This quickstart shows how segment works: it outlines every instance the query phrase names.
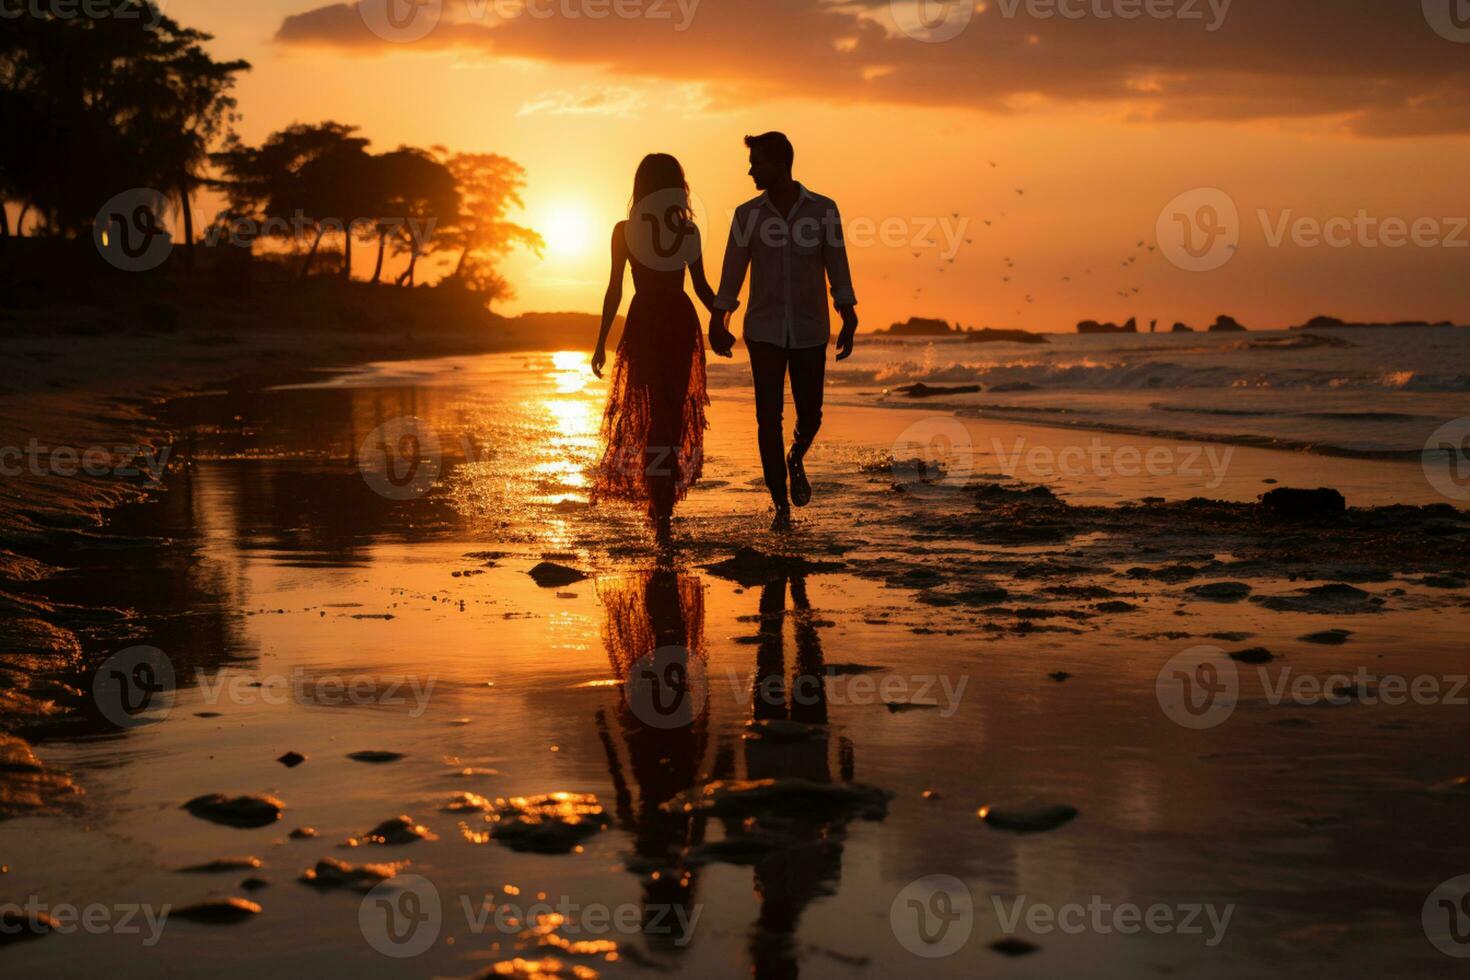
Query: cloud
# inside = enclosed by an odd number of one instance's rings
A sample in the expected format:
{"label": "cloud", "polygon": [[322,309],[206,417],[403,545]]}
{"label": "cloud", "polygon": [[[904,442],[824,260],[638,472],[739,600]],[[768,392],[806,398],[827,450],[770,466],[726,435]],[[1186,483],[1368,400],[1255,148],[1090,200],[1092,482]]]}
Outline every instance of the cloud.
{"label": "cloud", "polygon": [[598,115],[625,118],[635,118],[646,105],[646,100],[639,91],[626,86],[566,91],[554,91],[546,92],[522,104],[517,115],[524,116],[539,114],[558,115]]}
{"label": "cloud", "polygon": [[[947,7],[960,29],[950,40],[928,44],[903,32],[917,22],[909,0],[581,0],[446,0],[434,28],[415,40],[396,43],[370,31],[357,4],[332,4],[285,18],[275,38],[280,44],[364,54],[451,51],[489,59],[510,58],[595,67],[617,76],[703,84],[716,105],[779,97],[974,109],[1004,114],[1083,105],[1116,108],[1130,117],[1167,121],[1241,121],[1277,118],[1332,117],[1360,136],[1397,137],[1470,133],[1470,45],[1455,43],[1432,25],[1421,3],[1403,0],[1359,4],[1330,0],[982,0],[965,21],[965,7]],[[945,33],[939,0],[912,0],[925,3],[933,25]],[[363,0],[369,20],[384,7],[408,0]],[[1173,11],[1173,17],[1150,17],[1147,11]]]}

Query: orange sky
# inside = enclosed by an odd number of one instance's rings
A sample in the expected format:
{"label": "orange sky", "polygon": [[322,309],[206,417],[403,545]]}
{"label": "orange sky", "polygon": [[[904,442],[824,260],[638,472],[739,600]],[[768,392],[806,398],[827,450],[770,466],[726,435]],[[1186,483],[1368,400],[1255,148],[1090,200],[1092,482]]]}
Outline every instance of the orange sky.
{"label": "orange sky", "polygon": [[[549,234],[555,246],[543,258],[517,253],[504,268],[520,295],[506,310],[597,309],[605,280],[608,231],[626,208],[633,169],[643,152],[663,150],[680,156],[712,228],[710,264],[716,268],[731,209],[751,195],[741,135],[782,128],[797,146],[797,178],[839,201],[849,228],[861,221],[873,240],[852,250],[860,314],[867,329],[918,313],[979,325],[1069,329],[1081,318],[1208,322],[1222,311],[1260,328],[1298,322],[1318,312],[1354,318],[1451,318],[1470,323],[1470,231],[1441,221],[1431,237],[1455,239],[1461,247],[1366,247],[1356,232],[1346,247],[1271,245],[1262,227],[1292,218],[1451,219],[1469,214],[1470,46],[1438,35],[1415,2],[1344,14],[1339,0],[1234,0],[1218,29],[1177,19],[1038,18],[1018,0],[995,0],[950,41],[926,44],[894,30],[890,4],[874,0],[835,6],[822,0],[693,0],[658,0],[670,18],[566,17],[562,11],[600,0],[542,0],[554,16],[496,19],[496,0],[468,8],[453,0],[435,33],[412,43],[385,44],[365,29],[355,7],[302,0],[172,0],[169,15],[217,35],[212,51],[256,65],[239,87],[243,136],[252,141],[291,122],[333,119],[360,125],[379,151],[404,143],[506,153],[530,173],[523,221]],[[1153,251],[1161,208],[1197,186],[1225,189],[1240,211],[1239,249],[1221,269],[1187,272]],[[1130,0],[1071,0],[1087,11]]]}

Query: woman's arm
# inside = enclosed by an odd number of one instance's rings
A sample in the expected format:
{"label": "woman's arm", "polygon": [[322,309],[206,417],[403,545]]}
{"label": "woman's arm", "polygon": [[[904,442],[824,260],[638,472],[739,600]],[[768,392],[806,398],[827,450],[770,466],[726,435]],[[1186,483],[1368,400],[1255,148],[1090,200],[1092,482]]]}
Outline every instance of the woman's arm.
{"label": "woman's arm", "polygon": [[699,244],[694,259],[689,265],[692,282],[697,296],[702,304],[713,314],[716,310],[715,303],[716,295],[707,278],[703,257],[702,242],[698,240],[699,233],[696,226],[694,233]]}
{"label": "woman's arm", "polygon": [[606,359],[605,345],[613,322],[621,306],[624,275],[628,261],[628,253],[625,235],[625,222],[619,222],[614,227],[611,243],[611,272],[604,299],[600,329],[596,347],[591,359],[591,368],[595,376],[601,378]]}

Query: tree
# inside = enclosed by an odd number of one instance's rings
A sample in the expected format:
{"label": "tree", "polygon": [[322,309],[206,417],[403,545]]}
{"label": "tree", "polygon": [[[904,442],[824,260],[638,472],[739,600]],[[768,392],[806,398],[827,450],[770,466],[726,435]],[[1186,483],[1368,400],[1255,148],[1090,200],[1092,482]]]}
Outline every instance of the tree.
{"label": "tree", "polygon": [[459,217],[460,195],[453,174],[428,151],[403,146],[377,158],[381,185],[386,191],[378,216],[378,224],[381,242],[391,248],[395,254],[409,254],[408,265],[396,282],[413,286],[419,259],[441,247],[444,233],[453,228]]}
{"label": "tree", "polygon": [[102,203],[125,189],[143,187],[179,192],[186,228],[193,234],[186,200],[210,146],[230,132],[235,102],[229,94],[238,73],[250,67],[245,61],[215,62],[202,47],[212,36],[179,26],[150,0],[94,0],[88,16],[61,16],[20,0],[0,0],[6,12],[0,47],[0,194],[36,208],[43,231],[67,236],[86,233]]}
{"label": "tree", "polygon": [[213,183],[226,193],[231,220],[250,222],[270,237],[295,241],[301,233],[310,234],[312,239],[297,276],[306,276],[322,240],[329,231],[341,230],[350,241],[351,226],[355,218],[372,216],[379,191],[371,158],[365,151],[369,141],[355,135],[357,127],[330,121],[314,125],[296,124],[270,135],[259,148],[235,142],[212,158],[223,176]]}
{"label": "tree", "polygon": [[511,206],[524,207],[519,191],[525,186],[525,171],[520,165],[505,157],[494,154],[447,153],[441,148],[436,148],[454,178],[460,194],[460,211],[456,221],[441,233],[443,247],[460,249],[459,258],[447,281],[482,294],[489,300],[510,295],[509,285],[494,270],[495,262],[519,244],[539,253],[544,246],[543,238],[533,230],[504,220]]}

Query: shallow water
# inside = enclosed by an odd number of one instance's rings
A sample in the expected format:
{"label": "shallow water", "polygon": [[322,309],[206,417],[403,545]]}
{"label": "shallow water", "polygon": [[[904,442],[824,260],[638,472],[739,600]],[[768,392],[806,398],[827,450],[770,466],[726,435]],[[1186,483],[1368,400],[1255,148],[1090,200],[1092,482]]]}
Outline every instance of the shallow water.
{"label": "shallow water", "polygon": [[[637,515],[584,506],[602,393],[580,355],[547,353],[375,366],[300,388],[195,398],[169,407],[189,458],[158,502],[117,514],[118,547],[69,556],[58,598],[132,610],[129,620],[100,623],[86,639],[97,657],[140,643],[165,652],[179,689],[150,708],[148,723],[119,730],[103,716],[49,735],[37,753],[87,787],[85,811],[0,822],[3,900],[177,908],[213,895],[249,896],[263,911],[242,925],[165,922],[161,934],[80,931],[4,948],[13,975],[58,976],[101,962],[110,974],[460,976],[520,957],[617,977],[667,971],[715,976],[1066,975],[1420,975],[1449,963],[1426,938],[1420,909],[1439,882],[1470,870],[1462,798],[1428,788],[1463,771],[1464,707],[1453,703],[1272,705],[1268,687],[1287,677],[1355,672],[1452,680],[1464,672],[1465,594],[1401,580],[1362,586],[1386,599],[1383,613],[1326,616],[1189,600],[1180,587],[1124,579],[1110,556],[1068,585],[1110,587],[1137,609],[1108,615],[1042,594],[1049,577],[1027,577],[1026,564],[1111,555],[1105,532],[1054,543],[989,544],[929,529],[976,507],[962,483],[996,476],[994,441],[1064,449],[1077,433],[886,407],[832,407],[811,467],[818,501],[790,539],[766,532],[748,408],[738,388],[716,393],[705,482],[680,509],[676,563],[661,568]],[[1046,478],[1074,503],[1114,503],[1147,495],[1252,500],[1270,480],[1342,487],[1352,504],[1440,500],[1416,466],[1239,449],[1222,468],[1125,475],[1091,469]],[[700,859],[742,829],[740,818],[662,810],[658,805],[711,778],[797,778],[824,785],[858,783],[893,794],[884,820],[809,812],[765,816],[758,828],[782,844],[750,863]],[[443,812],[463,792],[494,799],[562,792],[594,794],[612,824],[567,854],[522,853],[493,838],[479,812]],[[1160,666],[1196,644],[1270,647],[1282,660],[1240,672],[1240,694],[1227,720],[1207,730],[1176,725],[1158,698]],[[417,470],[367,480],[351,460],[377,427],[412,414],[438,439],[437,474],[418,494]],[[697,697],[686,725],[661,729],[624,692],[649,648],[679,647]],[[750,544],[844,562],[844,568],[744,586],[702,567]],[[1050,929],[1045,913],[1101,905],[1163,906],[1200,930]],[[286,804],[281,822],[254,830],[215,825],[179,808],[209,792],[276,795]],[[294,880],[321,858],[400,863],[396,892],[317,891]],[[937,584],[975,586],[983,579],[1059,614],[1020,630],[1014,611],[918,601]],[[989,827],[976,810],[1067,803],[1081,815],[1055,830],[1022,836]],[[931,894],[904,890],[937,873],[957,877],[973,905],[968,941],[953,943]],[[409,814],[434,837],[398,846],[342,845],[397,814]],[[176,870],[233,854],[260,857],[268,888],[241,891],[247,873],[185,874]],[[876,465],[910,451],[948,464],[949,485]],[[547,557],[592,573],[581,581],[541,589],[526,572]],[[750,721],[822,725],[796,740],[744,738]],[[1219,551],[1181,528],[1179,550],[1136,560],[1175,561]],[[880,667],[805,688],[800,679],[841,663]],[[1319,646],[1296,638],[1337,625],[1355,631],[1345,647]],[[1251,583],[1260,593],[1298,589],[1285,571]],[[990,948],[1009,935],[1037,948],[1014,958]],[[378,765],[346,758],[361,749],[404,756]],[[1108,434],[1110,453],[1156,443]],[[570,917],[534,921],[533,899]],[[936,707],[892,712],[885,701],[933,703]],[[293,769],[274,761],[289,750],[308,758]],[[1231,913],[1217,929],[1197,909]]]}

